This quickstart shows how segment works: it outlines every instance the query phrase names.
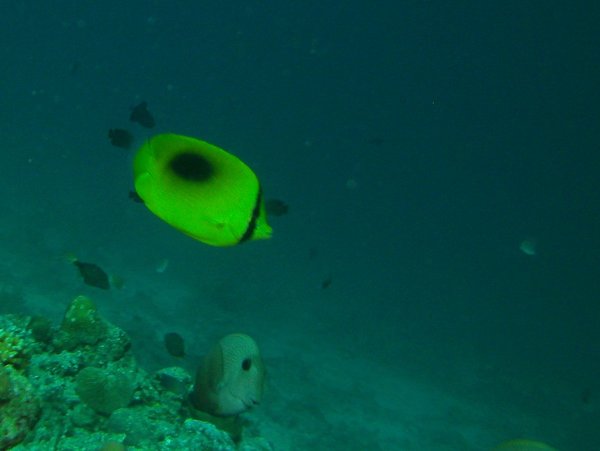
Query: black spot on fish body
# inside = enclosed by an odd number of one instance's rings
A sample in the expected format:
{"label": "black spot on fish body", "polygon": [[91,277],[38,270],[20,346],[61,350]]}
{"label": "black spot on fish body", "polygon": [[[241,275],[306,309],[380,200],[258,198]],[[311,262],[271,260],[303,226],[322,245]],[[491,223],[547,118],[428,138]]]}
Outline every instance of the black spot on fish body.
{"label": "black spot on fish body", "polygon": [[169,166],[177,176],[189,181],[196,182],[200,182],[208,180],[214,174],[214,169],[210,162],[202,156],[195,153],[185,152],[177,155],[169,162]]}
{"label": "black spot on fish body", "polygon": [[258,178],[251,169],[236,157],[212,144],[193,138],[174,134],[160,134],[147,140],[138,151],[134,160],[134,179],[135,189],[150,211],[169,224],[197,240],[210,245],[226,247],[235,245],[247,240],[257,240],[270,238],[272,230],[267,221]]}
{"label": "black spot on fish body", "polygon": [[92,263],[88,263],[75,260],[73,263],[78,269],[82,277],[85,284],[106,290],[110,289],[110,281],[108,276],[99,266]]}
{"label": "black spot on fish body", "polygon": [[321,287],[323,290],[329,288],[331,285],[333,281],[333,279],[331,275],[330,275],[321,283]]}
{"label": "black spot on fish body", "polygon": [[247,358],[242,361],[242,368],[245,372],[246,371],[250,370],[252,362],[250,358]]}
{"label": "black spot on fish body", "polygon": [[149,128],[154,128],[155,124],[154,118],[147,108],[147,102],[144,101],[132,108],[132,111],[130,117],[130,121],[139,123],[142,127]]}
{"label": "black spot on fish body", "polygon": [[164,343],[167,350],[170,355],[177,357],[185,357],[185,346],[183,338],[179,334],[172,332],[173,333],[168,333],[164,335]]}
{"label": "black spot on fish body", "polygon": [[112,145],[118,147],[126,149],[130,148],[133,142],[133,135],[128,131],[124,129],[109,129],[108,136]]}

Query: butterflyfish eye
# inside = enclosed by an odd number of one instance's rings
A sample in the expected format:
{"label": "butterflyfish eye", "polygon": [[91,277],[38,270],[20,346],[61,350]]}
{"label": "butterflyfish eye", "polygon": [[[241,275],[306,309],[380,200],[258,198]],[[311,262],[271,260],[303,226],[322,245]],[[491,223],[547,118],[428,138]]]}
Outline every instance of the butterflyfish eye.
{"label": "butterflyfish eye", "polygon": [[186,180],[193,181],[204,181],[211,177],[214,171],[214,169],[208,161],[200,155],[193,153],[182,153],[175,156],[170,162],[170,167],[176,175]]}
{"label": "butterflyfish eye", "polygon": [[242,368],[244,371],[248,371],[251,367],[251,359],[249,358],[247,358],[243,360],[242,364]]}

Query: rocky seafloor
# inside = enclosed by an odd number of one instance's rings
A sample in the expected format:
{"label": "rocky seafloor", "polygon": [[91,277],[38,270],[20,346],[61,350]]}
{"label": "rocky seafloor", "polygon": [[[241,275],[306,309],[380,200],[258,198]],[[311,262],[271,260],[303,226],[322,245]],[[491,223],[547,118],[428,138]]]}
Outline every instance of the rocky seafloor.
{"label": "rocky seafloor", "polygon": [[272,445],[258,434],[257,426],[243,416],[236,419],[235,435],[220,429],[212,423],[199,420],[187,401],[193,378],[184,368],[172,367],[149,373],[138,365],[131,351],[131,341],[127,333],[100,316],[92,300],[79,295],[69,304],[62,323],[56,326],[43,317],[10,314],[0,316],[0,450],[179,450],[183,449],[265,451],[273,449]]}

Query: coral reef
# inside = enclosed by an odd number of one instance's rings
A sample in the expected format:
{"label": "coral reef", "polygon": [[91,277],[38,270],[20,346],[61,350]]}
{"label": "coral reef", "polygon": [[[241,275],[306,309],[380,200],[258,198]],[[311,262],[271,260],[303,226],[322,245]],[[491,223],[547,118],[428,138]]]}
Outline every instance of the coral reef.
{"label": "coral reef", "polygon": [[23,368],[28,365],[30,354],[35,346],[27,330],[23,328],[24,324],[19,317],[12,315],[0,316],[0,449],[6,449],[13,445],[22,441],[35,425],[40,413],[40,407],[39,400],[35,393],[33,386],[24,374]]}
{"label": "coral reef", "polygon": [[0,402],[6,401],[10,399],[11,391],[11,382],[10,377],[9,370],[3,366],[0,366]]}
{"label": "coral reef", "polygon": [[32,342],[27,331],[22,329],[22,324],[19,324],[19,317],[12,315],[7,315],[0,318],[0,365],[11,365],[17,367],[22,367],[27,363]]}
{"label": "coral reef", "polygon": [[34,426],[38,419],[40,412],[40,404],[28,379],[21,373],[9,366],[3,367],[3,376],[7,385],[4,399],[0,401],[0,449],[6,449],[12,445],[21,442]]}
{"label": "coral reef", "polygon": [[183,449],[268,451],[273,449],[267,441],[244,430],[234,437],[210,423],[196,419],[187,399],[192,385],[192,377],[185,369],[177,367],[165,368],[151,375],[139,367],[131,352],[131,341],[124,331],[102,318],[91,299],[80,296],[71,302],[60,325],[54,328],[46,318],[11,315],[0,316],[0,450],[56,449],[60,451],[86,449],[119,450],[178,450]]}
{"label": "coral reef", "polygon": [[96,307],[92,300],[84,296],[78,296],[70,303],[65,314],[59,333],[56,338],[55,342],[55,346],[65,349],[70,350],[82,345],[93,345],[99,341],[105,335],[107,326],[105,322],[99,315]]}
{"label": "coral reef", "polygon": [[130,378],[127,373],[117,370],[104,369],[95,367],[86,367],[77,374],[75,381],[75,391],[83,402],[97,412],[109,415],[118,408],[125,407],[131,402],[134,387],[133,382]]}

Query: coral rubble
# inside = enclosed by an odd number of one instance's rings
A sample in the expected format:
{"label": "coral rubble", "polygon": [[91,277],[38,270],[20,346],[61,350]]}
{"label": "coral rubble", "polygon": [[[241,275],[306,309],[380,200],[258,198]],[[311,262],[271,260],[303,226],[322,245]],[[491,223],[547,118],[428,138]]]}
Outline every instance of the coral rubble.
{"label": "coral rubble", "polygon": [[54,327],[47,318],[12,315],[0,315],[0,450],[54,449],[63,451],[84,449],[121,450],[175,450],[186,449],[268,451],[273,447],[264,439],[243,434],[234,440],[231,435],[212,424],[193,418],[194,414],[187,401],[193,379],[183,367],[165,368],[151,375],[139,367],[131,352],[131,342],[127,333],[101,317],[92,300],[81,295],[72,301],[60,326]]}

